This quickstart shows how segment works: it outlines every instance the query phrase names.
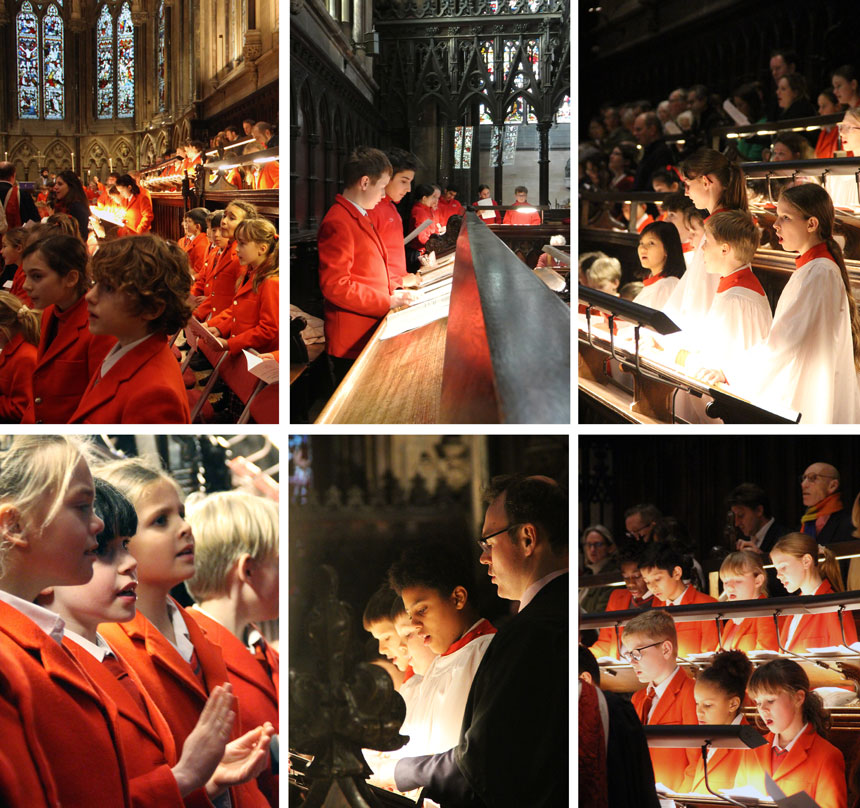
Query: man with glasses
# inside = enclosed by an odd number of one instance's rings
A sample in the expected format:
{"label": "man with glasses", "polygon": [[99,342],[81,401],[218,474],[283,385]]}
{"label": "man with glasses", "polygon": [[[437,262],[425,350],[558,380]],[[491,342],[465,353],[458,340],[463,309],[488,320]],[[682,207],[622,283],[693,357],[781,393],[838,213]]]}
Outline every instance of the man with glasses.
{"label": "man with glasses", "polygon": [[800,478],[803,504],[807,509],[801,518],[801,532],[811,536],[822,546],[833,543],[853,540],[853,528],[850,509],[843,504],[840,488],[840,476],[838,471],[831,463],[817,462],[809,466]]}
{"label": "man with glasses", "polygon": [[648,503],[642,503],[629,508],[625,513],[625,522],[626,536],[636,541],[645,542],[652,541],[655,527],[662,515],[660,511],[655,505]]}
{"label": "man with glasses", "polygon": [[550,478],[507,475],[493,479],[484,497],[488,506],[479,542],[482,550],[481,560],[502,598],[519,602],[519,612],[496,633],[476,671],[466,706],[458,746],[442,754],[400,759],[395,768],[395,783],[401,792],[424,786],[424,795],[445,805],[478,808],[553,808],[568,804],[568,605],[568,497]]}

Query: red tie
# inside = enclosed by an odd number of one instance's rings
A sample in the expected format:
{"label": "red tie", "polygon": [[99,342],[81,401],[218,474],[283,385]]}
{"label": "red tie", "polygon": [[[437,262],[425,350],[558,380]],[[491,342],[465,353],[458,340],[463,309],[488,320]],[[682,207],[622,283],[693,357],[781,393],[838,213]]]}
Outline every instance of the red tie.
{"label": "red tie", "polygon": [[787,753],[787,749],[779,749],[775,746],[772,746],[771,753],[772,751],[771,764],[772,773],[776,773]]}
{"label": "red tie", "polygon": [[656,693],[655,689],[650,685],[647,690],[647,695],[641,707],[640,718],[643,724],[648,724],[648,718]]}
{"label": "red tie", "polygon": [[134,701],[146,716],[148,713],[145,702],[135,682],[129,677],[127,672],[117,658],[110,654],[106,654],[103,660],[103,664],[114,676],[119,682],[128,692]]}
{"label": "red tie", "polygon": [[193,649],[189,663],[196,678],[197,678],[204,690],[206,690],[206,684],[202,672],[202,668],[197,655],[196,649]]}

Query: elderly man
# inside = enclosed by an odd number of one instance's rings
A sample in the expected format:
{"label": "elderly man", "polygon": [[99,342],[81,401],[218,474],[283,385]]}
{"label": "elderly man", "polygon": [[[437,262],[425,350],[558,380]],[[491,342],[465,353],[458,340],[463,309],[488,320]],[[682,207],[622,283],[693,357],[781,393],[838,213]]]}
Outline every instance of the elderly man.
{"label": "elderly man", "polygon": [[840,488],[840,476],[838,471],[831,463],[817,462],[809,466],[800,478],[803,504],[807,509],[801,518],[801,531],[815,538],[820,545],[852,540],[854,529],[851,520],[851,509],[843,504]]}
{"label": "elderly man", "polygon": [[447,806],[477,808],[554,808],[568,804],[568,603],[568,502],[566,494],[549,478],[514,475],[494,478],[486,495],[487,508],[480,540],[481,558],[501,598],[519,602],[519,612],[498,631],[485,653],[473,679],[457,747],[440,754],[402,759],[396,765],[394,777],[398,789],[404,791],[424,786],[426,796]]}
{"label": "elderly man", "polygon": [[658,520],[663,516],[660,511],[655,505],[648,503],[641,503],[630,508],[624,513],[626,535],[633,540],[640,542],[648,542],[654,540],[654,530]]}
{"label": "elderly man", "polygon": [[656,113],[650,111],[642,113],[635,118],[633,126],[633,134],[637,141],[643,148],[642,154],[635,177],[633,191],[652,191],[651,180],[652,174],[657,170],[675,162],[675,156],[663,139],[661,126]]}

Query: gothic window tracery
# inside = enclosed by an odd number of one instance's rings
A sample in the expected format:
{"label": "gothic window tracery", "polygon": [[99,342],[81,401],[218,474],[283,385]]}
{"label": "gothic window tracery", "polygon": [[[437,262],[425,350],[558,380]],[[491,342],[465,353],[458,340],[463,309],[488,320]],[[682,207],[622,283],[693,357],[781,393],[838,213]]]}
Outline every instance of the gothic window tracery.
{"label": "gothic window tracery", "polygon": [[65,51],[64,26],[61,10],[62,0],[48,3],[26,0],[20,3],[15,19],[16,28],[17,108],[19,118],[32,119],[63,120],[65,111],[64,106],[65,81],[64,70]]}
{"label": "gothic window tracery", "polygon": [[102,6],[97,20],[96,37],[97,116],[101,119],[125,118],[134,116],[134,32],[129,1],[113,7],[107,3]]}

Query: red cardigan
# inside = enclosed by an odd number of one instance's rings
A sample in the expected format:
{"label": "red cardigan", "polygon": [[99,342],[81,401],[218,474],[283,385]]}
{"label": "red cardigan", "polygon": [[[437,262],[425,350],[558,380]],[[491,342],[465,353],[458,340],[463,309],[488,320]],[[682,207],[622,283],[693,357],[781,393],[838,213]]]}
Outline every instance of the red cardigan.
{"label": "red cardigan", "polygon": [[[746,750],[718,748],[714,752],[708,762],[708,781],[711,788],[716,791],[720,789],[731,789],[735,787],[737,773],[744,757],[748,754]],[[695,763],[691,763],[686,770],[684,786],[679,790],[683,793],[708,793],[704,781],[704,764],[700,753],[697,753]],[[749,724],[744,717],[740,724]]]}
{"label": "red cardigan", "polygon": [[391,295],[399,283],[388,267],[388,254],[379,234],[373,227],[368,217],[361,214],[353,204],[341,195],[337,195],[334,203],[325,216],[318,231],[319,269],[320,286],[325,301],[324,310],[326,349],[330,356],[356,359],[379,322],[389,312]]}
{"label": "red cardigan", "polygon": [[7,423],[20,423],[25,411],[33,398],[32,381],[37,359],[37,347],[23,339],[23,335],[19,334],[10,340],[0,353],[0,421]]}
{"label": "red cardigan", "polygon": [[434,223],[421,232],[413,242],[416,241],[421,245],[425,245],[431,235],[436,234],[440,232],[440,216],[439,209],[429,207],[420,202],[416,202],[413,206],[410,216],[410,232],[429,218]]}
{"label": "red cardigan", "polygon": [[[21,423],[67,423],[77,407],[90,379],[117,339],[107,335],[94,335],[89,331],[86,299],[82,297],[65,312],[59,312],[54,305],[48,306],[42,314],[41,335],[33,381],[33,400],[29,403]],[[48,338],[53,333],[53,339]]]}
{"label": "red cardigan", "polygon": [[[768,617],[761,618],[746,618],[739,624],[735,624],[729,619],[722,628],[721,637],[724,650],[740,650],[746,653],[756,650],[768,650],[777,651],[778,647],[776,635],[776,629],[772,618]],[[759,598],[765,598],[762,594]]]}
{"label": "red cardigan", "polygon": [[[592,645],[590,649],[595,658],[604,657],[611,657],[618,660],[618,649],[616,637],[619,641],[624,629],[617,631],[613,626],[606,626],[600,629],[597,641]],[[625,586],[612,590],[605,612],[626,610],[632,608],[632,596]]]}
{"label": "red cardigan", "polygon": [[252,348],[262,353],[278,350],[279,319],[279,278],[275,276],[264,280],[257,291],[253,291],[253,279],[249,277],[235,293],[231,305],[219,314],[211,318],[207,325],[217,328],[223,337],[227,338],[228,350],[231,355],[240,353],[244,349]]}
{"label": "red cardigan", "polygon": [[[49,761],[59,801],[63,806],[130,806],[126,771],[120,744],[116,710],[112,702],[93,682],[67,651],[31,620],[10,605],[0,601],[0,657],[3,661],[2,669],[6,672],[6,659],[13,659],[24,672],[32,692],[32,726],[45,757]],[[8,754],[10,750],[3,736],[3,750]],[[98,776],[93,776],[95,766]]]}
{"label": "red cardigan", "polygon": [[187,395],[180,371],[179,364],[167,345],[166,337],[161,334],[154,334],[121,358],[102,379],[99,368],[95,371],[69,423],[116,424],[186,424],[190,423],[190,412]]}

